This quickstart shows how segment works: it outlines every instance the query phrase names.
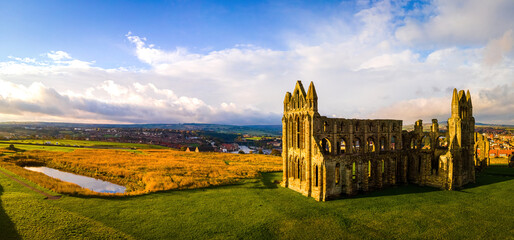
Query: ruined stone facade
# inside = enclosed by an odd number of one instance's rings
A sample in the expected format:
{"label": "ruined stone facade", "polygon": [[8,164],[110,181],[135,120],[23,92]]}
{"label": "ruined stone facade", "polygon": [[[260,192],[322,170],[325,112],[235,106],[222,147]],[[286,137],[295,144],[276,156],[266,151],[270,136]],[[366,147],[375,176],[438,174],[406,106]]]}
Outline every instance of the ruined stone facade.
{"label": "ruined stone facade", "polygon": [[318,113],[318,98],[312,81],[306,94],[302,83],[298,81],[292,94],[287,92],[284,100],[283,131],[283,177],[282,186],[292,189],[320,201],[374,190],[393,185],[409,183],[437,187],[450,190],[475,181],[475,154],[476,150],[471,98],[469,92],[454,90],[452,102],[452,114],[448,121],[448,132],[440,132],[437,120],[433,120],[430,132],[424,132],[421,119],[417,121],[413,132],[402,131],[402,120],[379,119],[375,120],[363,119],[328,118]]}

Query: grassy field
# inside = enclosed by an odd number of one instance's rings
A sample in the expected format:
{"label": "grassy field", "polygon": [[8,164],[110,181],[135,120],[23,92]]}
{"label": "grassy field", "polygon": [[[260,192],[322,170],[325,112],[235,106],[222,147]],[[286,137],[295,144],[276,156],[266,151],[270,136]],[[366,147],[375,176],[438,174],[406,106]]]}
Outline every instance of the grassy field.
{"label": "grassy field", "polygon": [[492,166],[477,177],[477,182],[459,191],[445,191],[412,185],[395,187],[354,197],[326,202],[319,202],[278,186],[274,181],[281,179],[281,173],[265,173],[261,178],[234,185],[191,190],[170,191],[123,198],[73,197],[67,196],[55,201],[44,200],[34,193],[23,188],[0,174],[1,195],[0,222],[2,229],[7,229],[2,236],[32,239],[47,239],[77,237],[101,238],[132,237],[139,239],[295,239],[363,239],[419,238],[428,239],[514,239],[514,210],[513,206],[514,170],[501,166]]}
{"label": "grassy field", "polygon": [[[55,147],[59,148],[74,147],[84,147],[107,148],[127,148],[150,149],[168,149],[167,147],[156,145],[147,144],[125,143],[110,142],[96,141],[74,140],[64,140],[60,139],[56,140],[41,140],[30,139],[26,140],[14,140],[0,141],[0,144],[9,144],[13,143],[14,144],[18,143],[27,144],[22,146],[24,147],[31,146],[28,144],[43,144],[46,142],[51,142],[53,145],[47,145],[42,147]],[[57,146],[56,143],[60,143]]]}
{"label": "grassy field", "polygon": [[268,155],[248,154],[238,154],[203,152],[199,153],[157,149],[142,149],[135,152],[107,149],[76,149],[72,152],[52,151],[25,151],[0,157],[0,165],[32,181],[57,192],[74,195],[109,195],[85,190],[73,184],[65,183],[55,179],[23,169],[24,166],[45,166],[86,176],[97,178],[125,186],[128,191],[123,195],[135,195],[158,191],[177,189],[189,189],[237,183],[240,179],[255,178],[262,172],[280,171],[282,167],[282,158]]}
{"label": "grassy field", "polygon": [[[129,239],[133,238],[122,232],[93,219],[83,216],[79,213],[69,211],[57,205],[52,204],[49,200],[44,200],[42,195],[38,194],[16,182],[13,181],[0,173],[0,227],[1,231],[0,239]],[[5,172],[5,169],[0,169]]]}

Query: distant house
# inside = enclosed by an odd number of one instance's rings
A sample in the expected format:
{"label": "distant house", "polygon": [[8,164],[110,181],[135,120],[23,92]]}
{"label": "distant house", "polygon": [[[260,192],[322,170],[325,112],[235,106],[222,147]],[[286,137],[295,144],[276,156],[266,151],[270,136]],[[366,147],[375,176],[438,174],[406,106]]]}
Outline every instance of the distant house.
{"label": "distant house", "polygon": [[221,148],[222,152],[230,152],[237,151],[239,149],[239,145],[235,143],[223,143],[222,145],[221,143]]}

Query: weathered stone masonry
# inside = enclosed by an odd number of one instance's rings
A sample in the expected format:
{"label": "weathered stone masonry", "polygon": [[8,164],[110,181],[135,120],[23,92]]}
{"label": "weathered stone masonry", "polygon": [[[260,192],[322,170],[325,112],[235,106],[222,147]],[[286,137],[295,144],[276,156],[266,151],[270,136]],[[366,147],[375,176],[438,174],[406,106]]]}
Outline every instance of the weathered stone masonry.
{"label": "weathered stone masonry", "polygon": [[486,160],[474,157],[478,145],[485,150],[486,146],[481,144],[475,145],[474,121],[470,94],[454,90],[452,102],[452,114],[448,122],[448,132],[440,133],[437,120],[432,120],[431,132],[423,132],[422,121],[417,121],[413,132],[402,131],[402,121],[385,119],[371,120],[336,118],[327,118],[318,114],[318,98],[312,81],[306,94],[302,83],[298,81],[292,94],[287,92],[284,100],[283,133],[283,180],[282,185],[320,201],[382,188],[392,185],[408,183],[438,187],[449,190],[460,187],[475,180],[475,166]]}

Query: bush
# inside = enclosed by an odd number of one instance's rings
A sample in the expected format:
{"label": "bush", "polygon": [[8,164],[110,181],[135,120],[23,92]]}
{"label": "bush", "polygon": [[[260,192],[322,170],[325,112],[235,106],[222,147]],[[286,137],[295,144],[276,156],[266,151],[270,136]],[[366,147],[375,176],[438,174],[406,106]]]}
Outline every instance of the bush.
{"label": "bush", "polygon": [[241,154],[245,154],[246,153],[242,150],[238,150],[240,151],[237,153]]}
{"label": "bush", "polygon": [[270,154],[270,155],[277,156],[281,156],[281,152],[279,150],[275,149],[273,149]]}

